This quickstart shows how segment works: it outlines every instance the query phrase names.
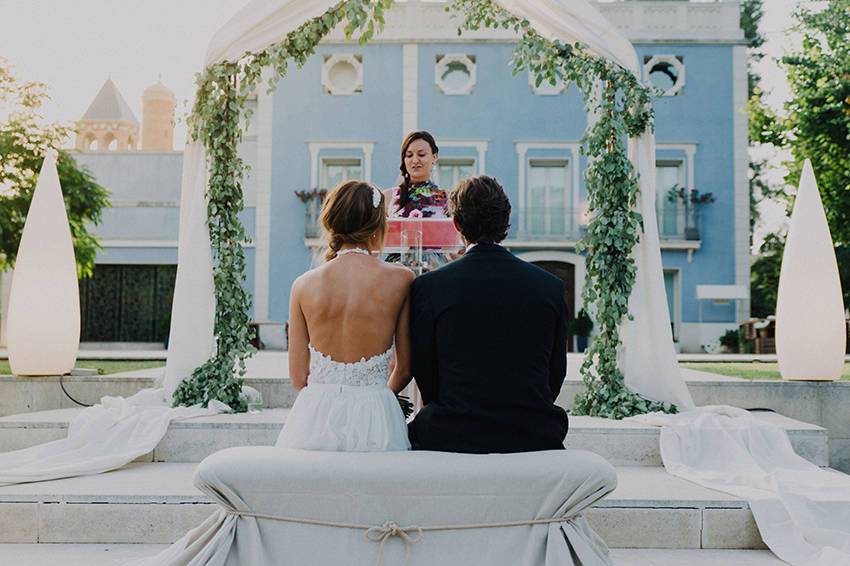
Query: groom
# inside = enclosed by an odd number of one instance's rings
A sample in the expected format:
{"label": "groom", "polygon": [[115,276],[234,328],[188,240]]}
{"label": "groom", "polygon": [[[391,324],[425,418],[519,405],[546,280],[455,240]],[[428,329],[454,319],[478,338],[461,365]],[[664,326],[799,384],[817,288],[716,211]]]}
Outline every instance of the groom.
{"label": "groom", "polygon": [[413,449],[472,453],[519,452],[562,448],[568,428],[567,412],[554,404],[566,375],[566,309],[563,282],[545,271],[518,258],[498,244],[507,236],[511,205],[502,187],[493,177],[481,176],[463,180],[449,196],[449,211],[468,248],[463,258],[414,280],[411,301],[412,371],[426,405],[409,425],[409,434]]}

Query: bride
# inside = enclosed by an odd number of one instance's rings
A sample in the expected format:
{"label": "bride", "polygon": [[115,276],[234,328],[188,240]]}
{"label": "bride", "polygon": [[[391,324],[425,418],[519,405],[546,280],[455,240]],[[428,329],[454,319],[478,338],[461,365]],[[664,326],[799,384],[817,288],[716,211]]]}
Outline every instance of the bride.
{"label": "bride", "polygon": [[[289,334],[289,361],[290,379],[299,393],[275,446],[328,451],[382,451],[410,449],[404,416],[394,394],[402,390],[410,381],[409,289],[414,277],[413,272],[402,266],[381,261],[379,257],[386,233],[385,202],[381,192],[364,181],[347,181],[329,192],[322,209],[321,221],[329,241],[325,264],[302,275],[293,283],[290,299]],[[388,368],[394,344],[396,352],[396,361],[391,376]]]}

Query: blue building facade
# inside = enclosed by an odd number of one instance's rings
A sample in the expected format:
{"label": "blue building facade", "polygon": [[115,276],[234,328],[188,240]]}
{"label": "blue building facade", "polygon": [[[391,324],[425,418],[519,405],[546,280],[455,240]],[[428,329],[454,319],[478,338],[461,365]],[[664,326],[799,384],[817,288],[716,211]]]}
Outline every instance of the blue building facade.
{"label": "blue building facade", "polygon": [[[344,178],[364,178],[383,188],[398,184],[400,143],[407,132],[423,128],[435,135],[441,151],[433,179],[446,189],[471,174],[489,174],[501,180],[515,209],[507,247],[519,257],[538,264],[566,280],[570,305],[579,310],[585,259],[575,251],[588,212],[579,143],[587,124],[582,97],[573,84],[535,86],[526,74],[512,75],[510,64],[515,39],[505,31],[484,30],[460,37],[442,2],[399,1],[387,15],[386,31],[365,47],[346,41],[339,30],[332,33],[301,70],[293,69],[270,95],[263,88],[255,100],[255,115],[241,150],[251,167],[243,219],[254,241],[246,250],[249,267],[246,284],[254,296],[254,319],[286,321],[291,281],[312,266],[322,247],[308,210],[293,191],[329,187]],[[648,80],[667,93],[655,101],[657,150],[658,222],[673,334],[682,351],[697,351],[748,316],[749,302],[697,301],[698,285],[749,286],[749,212],[746,122],[746,53],[737,2],[658,1],[599,2],[599,8],[634,44]],[[87,152],[77,155],[113,193],[113,205],[97,230],[105,248],[98,258],[98,265],[173,265],[176,261],[181,153]],[[673,186],[713,193],[714,202],[692,206],[666,196]]]}

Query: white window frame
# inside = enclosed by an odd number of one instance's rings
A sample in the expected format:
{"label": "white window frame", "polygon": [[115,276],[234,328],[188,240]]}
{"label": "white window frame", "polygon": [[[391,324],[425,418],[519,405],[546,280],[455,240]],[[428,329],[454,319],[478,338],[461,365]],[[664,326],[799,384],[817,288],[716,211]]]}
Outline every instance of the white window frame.
{"label": "white window frame", "polygon": [[[565,169],[565,175],[571,185],[567,188],[570,192],[569,198],[572,202],[572,196],[575,191],[572,185],[573,181],[570,172],[573,164],[569,158],[557,157],[529,157],[527,163],[529,173],[533,167],[550,167],[555,166]],[[572,224],[570,216],[571,212],[576,213],[571,206],[564,206],[564,222],[565,230],[569,230]],[[544,218],[544,235],[551,235],[551,218],[547,213]],[[545,197],[545,209],[549,208],[550,193],[548,190]],[[530,236],[540,236],[530,232],[530,228],[528,228]],[[519,210],[529,210],[525,206]]]}
{"label": "white window frame", "polygon": [[651,83],[650,75],[653,68],[656,64],[663,63],[669,64],[675,68],[677,77],[676,81],[670,88],[663,92],[662,96],[668,97],[678,95],[684,87],[686,82],[685,69],[685,65],[678,55],[667,54],[657,54],[650,57],[645,63],[643,67],[644,71],[644,77],[646,81]]}
{"label": "white window frame", "polygon": [[[435,83],[441,92],[446,95],[469,95],[473,90],[477,82],[476,59],[474,55],[451,53],[452,54],[437,55],[437,60],[435,66]],[[469,70],[469,80],[465,86],[458,88],[452,88],[444,83],[442,77],[450,63],[461,63]]]}
{"label": "white window frame", "polygon": [[[523,142],[515,142],[518,159],[518,170],[519,174],[518,185],[518,208],[524,211],[527,207],[527,176],[530,160],[555,159],[566,160],[571,170],[571,207],[577,214],[580,209],[579,193],[580,181],[579,161],[580,157],[580,144],[576,142]],[[563,150],[563,155],[553,156],[528,157],[529,150]],[[524,214],[520,214],[517,230],[520,237],[526,233]]]}
{"label": "white window frame", "polygon": [[[477,166],[477,175],[482,175],[486,174],[486,154],[490,143],[486,140],[464,139],[442,139],[438,137],[436,140],[439,147],[443,149],[448,148],[474,148],[478,156],[475,159]],[[456,156],[445,156],[450,160]],[[464,156],[457,156],[460,158],[469,158]]]}
{"label": "white window frame", "polygon": [[[321,72],[321,79],[323,87],[326,93],[337,96],[348,96],[361,93],[363,88],[363,56],[350,53],[342,53],[340,54],[333,54],[325,56]],[[338,63],[347,63],[353,66],[357,74],[355,82],[350,89],[339,89],[332,81],[330,75],[331,68]]]}
{"label": "white window frame", "polygon": [[[676,167],[678,171],[676,183],[687,190],[691,189],[685,183],[685,161],[680,158],[675,158],[663,159],[656,159],[656,171],[658,167]],[[669,203],[666,192],[670,188],[664,189],[660,187],[656,187],[656,220],[659,230],[659,237],[663,237],[662,233],[661,224],[664,219],[658,216],[659,208],[659,199],[661,199],[662,207],[666,207]],[[678,214],[678,210],[683,210],[684,205],[677,202],[676,231],[677,234],[683,233],[685,220],[682,216]]]}
{"label": "white window frame", "polygon": [[334,155],[332,156],[324,156],[320,158],[320,175],[318,188],[328,190],[334,188],[328,185],[327,167],[335,165],[352,166],[356,165],[363,172],[364,168],[363,157],[354,155],[350,156]]}
{"label": "white window frame", "polygon": [[450,157],[440,158],[435,168],[436,183],[441,187],[447,190],[451,189],[454,187],[445,186],[444,180],[440,176],[439,172],[440,166],[453,165],[466,165],[471,162],[473,171],[473,175],[478,174],[478,159],[474,156],[448,156]]}
{"label": "white window frame", "polygon": [[[358,157],[358,152],[362,157],[362,163],[363,181],[372,182],[372,158],[374,151],[375,141],[354,141],[334,140],[332,141],[312,141],[308,142],[308,147],[310,154],[311,161],[310,174],[310,189],[318,188],[321,173],[319,155],[324,150],[349,150],[354,154],[350,157]],[[329,158],[337,157],[345,159],[349,156],[326,156]]]}

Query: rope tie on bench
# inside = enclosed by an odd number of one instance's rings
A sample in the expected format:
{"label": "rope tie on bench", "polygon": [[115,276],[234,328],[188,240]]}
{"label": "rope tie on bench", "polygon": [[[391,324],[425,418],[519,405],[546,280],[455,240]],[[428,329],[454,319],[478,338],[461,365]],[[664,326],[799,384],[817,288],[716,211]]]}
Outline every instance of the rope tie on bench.
{"label": "rope tie on bench", "polygon": [[381,566],[383,562],[383,551],[386,541],[396,536],[405,544],[405,566],[409,563],[412,546],[421,540],[425,532],[519,527],[567,522],[575,518],[579,514],[568,514],[553,518],[503,522],[424,526],[411,525],[403,527],[392,521],[387,521],[378,526],[372,525],[318,520],[284,516],[269,515],[238,510],[226,509],[226,513],[239,517],[247,517],[308,525],[350,529],[363,531],[366,539],[372,542],[379,543],[379,549],[376,561],[376,566]]}

